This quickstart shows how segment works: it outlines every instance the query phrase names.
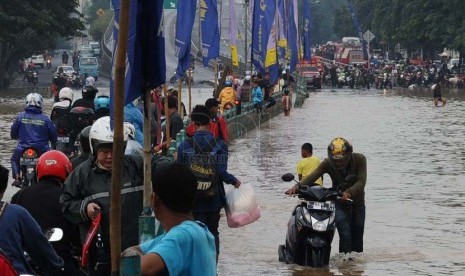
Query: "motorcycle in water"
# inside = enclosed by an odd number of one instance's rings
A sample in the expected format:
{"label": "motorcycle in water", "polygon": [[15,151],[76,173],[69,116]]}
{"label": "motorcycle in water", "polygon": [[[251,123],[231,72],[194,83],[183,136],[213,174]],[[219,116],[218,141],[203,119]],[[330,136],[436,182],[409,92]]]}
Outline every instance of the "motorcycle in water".
{"label": "motorcycle in water", "polygon": [[36,167],[39,157],[38,151],[32,147],[28,147],[22,153],[20,158],[20,162],[21,180],[19,188],[23,189],[33,184],[37,183]]}
{"label": "motorcycle in water", "polygon": [[[336,188],[326,188],[316,184],[313,186],[300,186],[297,195],[301,202],[295,208],[291,220],[288,225],[288,230],[285,245],[280,245],[278,250],[279,256],[279,261],[289,263],[294,263],[305,266],[318,267],[328,266],[329,262],[331,250],[331,243],[333,239],[336,227],[335,223],[336,207],[336,200],[342,200],[342,191],[346,185],[350,185],[356,182],[358,176],[350,175],[345,180],[345,182]],[[287,173],[282,176],[282,180],[287,182],[296,181],[293,174]]]}

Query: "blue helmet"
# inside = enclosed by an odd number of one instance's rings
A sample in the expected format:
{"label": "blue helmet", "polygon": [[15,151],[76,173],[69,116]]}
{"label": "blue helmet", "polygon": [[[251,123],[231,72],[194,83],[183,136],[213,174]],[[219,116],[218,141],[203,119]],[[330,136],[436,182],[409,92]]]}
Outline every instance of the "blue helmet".
{"label": "blue helmet", "polygon": [[108,97],[97,97],[99,98],[95,98],[94,103],[94,110],[97,111],[100,109],[106,108],[104,109],[109,109],[110,105],[110,98]]}
{"label": "blue helmet", "polygon": [[230,80],[226,80],[228,81],[225,81],[225,86],[231,87],[232,86],[232,82]]}

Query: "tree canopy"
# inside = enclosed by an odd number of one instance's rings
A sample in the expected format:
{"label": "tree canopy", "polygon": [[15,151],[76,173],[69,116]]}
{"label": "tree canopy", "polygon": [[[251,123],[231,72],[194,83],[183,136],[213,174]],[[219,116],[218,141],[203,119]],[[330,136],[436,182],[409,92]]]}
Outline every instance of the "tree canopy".
{"label": "tree canopy", "polygon": [[0,8],[0,88],[3,87],[3,80],[7,68],[15,65],[18,59],[29,56],[35,52],[43,52],[44,50],[54,48],[57,38],[61,37],[70,38],[75,36],[79,36],[84,27],[81,21],[81,14],[76,10],[79,4],[78,0],[8,0],[1,3]]}

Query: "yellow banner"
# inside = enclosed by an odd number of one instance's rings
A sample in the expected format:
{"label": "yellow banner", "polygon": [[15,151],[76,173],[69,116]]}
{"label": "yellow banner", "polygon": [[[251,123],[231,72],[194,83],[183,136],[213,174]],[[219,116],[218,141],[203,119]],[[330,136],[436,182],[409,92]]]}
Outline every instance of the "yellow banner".
{"label": "yellow banner", "polygon": [[239,66],[238,57],[237,47],[236,45],[232,45],[230,46],[231,50],[231,55],[232,65],[235,66]]}
{"label": "yellow banner", "polygon": [[282,48],[286,48],[287,46],[287,40],[285,39],[280,39],[278,42],[278,46]]}
{"label": "yellow banner", "polygon": [[265,64],[265,68],[275,64],[277,64],[277,53],[276,48],[272,48],[274,49],[268,49],[268,50],[266,54]]}

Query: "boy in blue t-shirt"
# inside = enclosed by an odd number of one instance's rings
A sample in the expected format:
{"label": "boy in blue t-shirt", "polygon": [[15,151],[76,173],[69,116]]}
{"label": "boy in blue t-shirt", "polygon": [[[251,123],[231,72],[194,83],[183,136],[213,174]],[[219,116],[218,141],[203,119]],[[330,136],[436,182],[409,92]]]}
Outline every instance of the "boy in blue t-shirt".
{"label": "boy in blue t-shirt", "polygon": [[214,238],[205,225],[194,220],[192,213],[193,204],[197,188],[197,180],[190,168],[179,163],[173,163],[157,169],[152,175],[152,184],[153,192],[151,196],[151,203],[157,218],[161,223],[165,231],[163,235],[131,248],[141,255],[141,275],[147,275],[198,275],[213,276],[217,275],[216,268],[216,251]]}

